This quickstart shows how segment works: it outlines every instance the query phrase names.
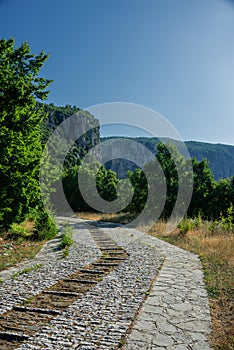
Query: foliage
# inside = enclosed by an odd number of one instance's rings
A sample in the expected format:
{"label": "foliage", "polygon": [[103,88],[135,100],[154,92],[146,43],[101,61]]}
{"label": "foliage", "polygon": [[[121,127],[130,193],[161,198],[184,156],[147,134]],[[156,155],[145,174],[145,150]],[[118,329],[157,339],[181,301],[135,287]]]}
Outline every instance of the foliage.
{"label": "foliage", "polygon": [[185,236],[187,233],[188,232],[195,227],[195,223],[193,221],[186,218],[184,218],[178,225],[179,230],[180,228],[180,234],[181,236]]}
{"label": "foliage", "polygon": [[[220,178],[228,178],[234,174],[234,146],[230,145],[218,144],[212,144],[203,142],[191,141],[185,141],[184,143],[188,150],[191,158],[195,158],[199,162],[206,158],[212,171],[212,174],[217,182]],[[183,147],[181,141],[172,140],[168,138],[160,138],[160,139],[153,137],[132,137],[130,139],[140,143],[148,149],[154,154],[157,155],[157,147],[161,140],[164,144],[168,142],[175,144],[179,151],[183,156]],[[116,171],[119,178],[120,172],[126,173],[124,166],[124,162],[121,170],[117,166],[113,166],[113,164],[109,163],[112,170]],[[133,165],[127,170],[134,171],[138,167]],[[116,137],[104,137],[100,140],[109,140]],[[127,163],[129,167],[129,163]]]}
{"label": "foliage", "polygon": [[116,173],[111,170],[106,170],[104,166],[100,166],[96,177],[96,181],[97,189],[100,195],[104,200],[108,201],[112,201],[116,199],[117,197],[117,193],[116,188],[118,181],[116,174]]}
{"label": "foliage", "polygon": [[[0,40],[0,108],[1,112],[0,119],[0,147],[1,151],[0,170],[0,181],[1,185],[0,192],[0,230],[6,230],[14,223],[19,223],[23,221],[32,208],[37,208],[41,200],[40,196],[39,181],[39,169],[42,152],[41,137],[41,123],[45,116],[43,109],[37,103],[37,99],[43,100],[48,96],[48,91],[45,91],[51,81],[44,78],[38,77],[39,72],[48,57],[43,51],[37,55],[31,54],[28,43],[24,43],[18,48],[14,48],[14,39],[8,40]],[[35,228],[38,229],[38,223],[35,223]],[[20,225],[17,230],[21,230]],[[48,219],[44,216],[44,220]]]}
{"label": "foliage", "polygon": [[188,216],[195,217],[202,214],[203,218],[211,218],[213,214],[213,211],[210,205],[213,191],[215,187],[215,181],[213,177],[210,169],[206,160],[203,160],[200,162],[193,158],[192,161],[194,178],[193,193],[192,199],[188,211]]}
{"label": "foliage", "polygon": [[[104,166],[99,163],[94,161],[91,165],[84,164],[78,165],[64,169],[63,176],[63,185],[65,194],[68,201],[71,207],[75,211],[96,211],[90,206],[95,202],[95,198],[93,192],[92,185],[95,180],[98,193],[104,200],[108,201],[112,201],[117,198],[117,186],[118,180],[116,174],[110,170],[106,170]],[[82,174],[82,175],[86,180],[86,191],[89,195],[89,201],[90,205],[85,201],[80,191],[78,183],[78,173]]]}
{"label": "foliage", "polygon": [[34,222],[32,220],[26,219],[25,221],[19,224],[17,223],[13,223],[10,227],[9,233],[11,238],[16,239],[22,238],[23,239],[29,239],[33,236],[35,228]]}
{"label": "foliage", "polygon": [[35,231],[33,237],[36,240],[47,240],[53,238],[56,234],[57,236],[58,229],[57,231],[57,226],[53,217],[43,208],[40,209],[31,211],[30,218],[34,220],[35,227]]}
{"label": "foliage", "polygon": [[[144,169],[137,169],[133,172],[128,171],[128,178],[131,182],[134,189],[134,194],[131,203],[125,208],[124,212],[139,213],[145,208],[147,202],[148,210],[157,212],[165,200],[164,210],[161,214],[161,219],[166,220],[169,218],[175,205],[178,192],[179,184],[178,172],[180,172],[180,182],[189,184],[187,161],[179,152],[174,145],[159,143],[157,153],[156,160],[145,165]],[[213,225],[215,225],[216,220],[220,221],[222,226],[231,231],[233,230],[234,220],[234,212],[232,204],[234,200],[234,177],[227,179],[223,179],[216,182],[213,176],[206,160],[199,161],[194,158],[192,160],[194,182],[193,185],[193,192],[190,204],[187,213],[187,218],[196,218],[196,226],[199,227],[202,219],[213,220]],[[181,223],[181,232],[185,234],[191,228],[186,220]],[[156,162],[158,162],[163,172],[163,176],[160,172]],[[166,189],[164,186],[163,181],[166,181]],[[180,202],[180,207],[184,204]]]}
{"label": "foliage", "polygon": [[14,279],[18,278],[19,276],[27,273],[34,272],[43,266],[42,264],[37,264],[30,266],[18,271],[12,274],[11,278]]}
{"label": "foliage", "polygon": [[135,213],[139,213],[144,209],[146,202],[148,194],[148,186],[146,177],[143,170],[139,169],[137,169],[133,172],[128,171],[128,177],[134,189],[134,194],[131,202],[125,210],[127,212]]}
{"label": "foliage", "polygon": [[71,246],[74,242],[73,237],[73,227],[69,226],[65,226],[63,230],[62,235],[61,247],[63,248]]}

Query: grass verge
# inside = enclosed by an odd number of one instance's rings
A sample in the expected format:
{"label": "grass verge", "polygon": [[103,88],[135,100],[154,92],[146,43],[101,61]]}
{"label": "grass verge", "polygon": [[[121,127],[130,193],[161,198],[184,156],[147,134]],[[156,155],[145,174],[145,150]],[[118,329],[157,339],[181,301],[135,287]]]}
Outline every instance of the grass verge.
{"label": "grass verge", "polygon": [[67,257],[69,254],[69,247],[74,243],[73,234],[73,227],[71,226],[65,226],[63,229],[62,234],[62,238],[61,243],[60,245],[63,250],[63,258]]}
{"label": "grass verge", "polygon": [[44,241],[37,242],[31,241],[21,240],[17,240],[5,239],[0,237],[0,271],[16,265],[18,263],[24,260],[34,258],[37,253],[39,252],[42,247],[44,243]]}
{"label": "grass verge", "polygon": [[79,218],[88,220],[97,221],[103,221],[117,223],[122,224],[126,224],[132,221],[136,216],[135,214],[125,213],[110,213],[112,214],[104,213],[98,213],[84,212],[80,212],[76,214]]}

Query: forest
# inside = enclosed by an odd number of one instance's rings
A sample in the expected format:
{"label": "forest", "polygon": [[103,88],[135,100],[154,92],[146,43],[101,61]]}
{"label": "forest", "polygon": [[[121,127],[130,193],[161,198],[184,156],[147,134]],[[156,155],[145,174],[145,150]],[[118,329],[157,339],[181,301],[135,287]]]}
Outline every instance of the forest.
{"label": "forest", "polygon": [[[107,201],[114,201],[118,195],[117,189],[123,187],[128,194],[128,189],[124,180],[119,178],[113,170],[107,168],[97,161],[91,168],[82,164],[82,159],[87,152],[100,141],[99,128],[97,122],[88,112],[82,111],[76,106],[57,107],[52,104],[46,104],[42,101],[47,99],[49,92],[48,88],[52,81],[40,76],[40,71],[49,56],[42,52],[37,55],[31,53],[29,43],[24,43],[18,48],[14,48],[14,39],[0,41],[0,147],[1,151],[0,170],[0,228],[1,232],[10,232],[14,236],[21,230],[25,236],[29,235],[34,240],[48,239],[58,233],[53,216],[56,212],[56,208],[51,207],[49,211],[44,208],[40,190],[39,175],[43,151],[46,146],[46,142],[56,126],[74,113],[80,113],[86,122],[93,123],[93,129],[75,142],[67,155],[62,174],[64,191],[67,199],[74,212],[85,211],[94,211],[83,198],[77,183],[77,173],[83,173],[87,178],[87,190],[89,187],[89,179],[96,174],[96,186],[101,197]],[[198,160],[192,157],[192,162],[194,181],[192,198],[187,213],[187,217],[194,218],[198,216],[206,220],[213,220],[217,225],[221,222],[233,230],[233,220],[234,176],[216,181],[206,159]],[[158,143],[156,157],[164,173],[167,191],[164,208],[159,219],[167,220],[170,216],[176,200],[179,183],[177,169],[175,162],[171,155],[170,148],[174,146],[169,143]],[[132,202],[123,210],[136,216],[143,210],[148,196],[149,187],[144,171],[150,172],[152,164],[148,163],[141,169],[128,170],[127,176],[134,190]],[[58,175],[54,169],[47,169],[51,174],[51,180],[48,190],[48,201],[53,197],[58,179]],[[187,160],[179,151],[174,149],[177,154],[177,162],[181,168],[185,167]],[[33,222],[33,233],[28,233],[25,227],[24,222]],[[154,181],[160,186],[160,179],[157,173],[150,173]],[[157,207],[159,199],[156,193],[154,202],[151,207]],[[55,146],[58,152],[63,146],[59,141]]]}

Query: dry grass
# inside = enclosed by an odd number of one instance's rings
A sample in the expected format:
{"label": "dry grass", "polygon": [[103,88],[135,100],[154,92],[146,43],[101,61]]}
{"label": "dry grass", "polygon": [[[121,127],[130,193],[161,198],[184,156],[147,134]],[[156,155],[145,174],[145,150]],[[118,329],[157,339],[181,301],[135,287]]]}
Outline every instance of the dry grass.
{"label": "dry grass", "polygon": [[80,212],[76,214],[79,218],[84,219],[96,221],[107,221],[116,223],[125,224],[129,223],[134,217],[134,215],[127,213],[96,213],[84,212]]}
{"label": "dry grass", "polygon": [[8,239],[5,239],[0,237],[0,271],[15,265],[21,261],[27,259],[32,259],[38,252],[41,248],[44,242],[40,242],[24,241],[20,240],[16,241]]}

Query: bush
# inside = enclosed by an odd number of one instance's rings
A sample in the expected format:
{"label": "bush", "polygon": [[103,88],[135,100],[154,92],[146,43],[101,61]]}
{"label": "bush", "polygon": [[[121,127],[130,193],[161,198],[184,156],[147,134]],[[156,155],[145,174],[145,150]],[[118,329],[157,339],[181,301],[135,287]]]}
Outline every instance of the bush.
{"label": "bush", "polygon": [[34,234],[35,227],[33,221],[29,219],[27,219],[21,223],[13,223],[10,227],[9,232],[9,236],[14,239],[31,239]]}
{"label": "bush", "polygon": [[179,230],[180,228],[180,234],[184,236],[187,232],[195,227],[194,221],[193,223],[192,221],[185,218],[186,219],[183,219],[178,225]]}
{"label": "bush", "polygon": [[33,217],[35,225],[35,229],[34,238],[36,240],[45,240],[50,239],[57,235],[58,231],[54,218],[47,213],[44,209],[36,211],[35,211],[30,215]]}
{"label": "bush", "polygon": [[224,230],[229,232],[233,232],[234,230],[234,209],[232,203],[227,210],[227,212],[226,217],[223,216],[221,212],[221,225]]}
{"label": "bush", "polygon": [[71,246],[74,242],[73,237],[73,228],[70,226],[66,226],[63,230],[62,240],[61,243],[61,247],[64,248]]}

